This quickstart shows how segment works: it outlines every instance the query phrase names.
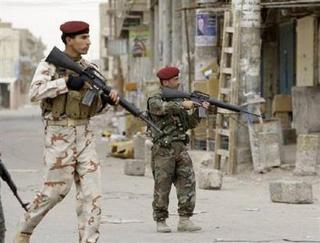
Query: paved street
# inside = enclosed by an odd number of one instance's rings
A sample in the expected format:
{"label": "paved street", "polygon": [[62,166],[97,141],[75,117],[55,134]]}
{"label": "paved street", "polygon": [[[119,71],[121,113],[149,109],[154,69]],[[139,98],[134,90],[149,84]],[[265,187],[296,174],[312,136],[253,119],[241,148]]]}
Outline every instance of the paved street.
{"label": "paved street", "polygon": [[[152,194],[153,182],[149,167],[145,177],[124,176],[123,171],[124,160],[106,157],[106,143],[101,137],[97,136],[97,147],[103,166],[103,223],[101,227],[101,242],[108,243],[121,242],[199,242],[203,243],[210,242],[320,242],[320,177],[303,177],[302,179],[313,183],[314,204],[303,205],[276,204],[271,202],[269,197],[268,182],[275,179],[295,178],[290,170],[276,169],[266,174],[256,174],[248,171],[234,177],[225,177],[222,191],[210,191],[197,189],[197,199],[196,214],[192,219],[204,228],[201,232],[193,233],[177,233],[176,228],[178,217],[176,213],[177,200],[172,189],[169,225],[172,226],[173,232],[169,234],[160,234],[155,232],[155,225],[152,219]],[[10,170],[12,176],[18,186],[21,197],[26,201],[30,201],[38,190],[42,180],[42,125],[38,110],[33,107],[28,107],[14,112],[0,111],[0,149],[3,161]],[[77,235],[74,193],[74,188],[64,201],[51,211],[35,231],[31,243],[70,243],[77,242]],[[5,212],[7,231],[7,242],[12,242],[16,225],[23,212],[7,186],[1,183],[1,196]],[[95,127],[98,135],[103,127],[103,116],[96,119]],[[195,169],[199,166],[195,160]]]}

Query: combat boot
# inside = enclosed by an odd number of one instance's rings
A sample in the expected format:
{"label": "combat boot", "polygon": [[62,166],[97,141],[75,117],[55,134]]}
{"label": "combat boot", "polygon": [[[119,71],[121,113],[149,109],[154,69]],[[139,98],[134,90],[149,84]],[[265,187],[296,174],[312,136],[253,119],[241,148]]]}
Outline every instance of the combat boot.
{"label": "combat boot", "polygon": [[15,238],[13,243],[30,243],[30,235],[21,233],[18,233]]}
{"label": "combat boot", "polygon": [[178,225],[177,229],[179,232],[190,231],[188,232],[197,231],[201,230],[201,227],[194,224],[189,218],[190,217],[181,217],[180,216]]}
{"label": "combat boot", "polygon": [[171,231],[170,227],[167,225],[165,220],[161,221],[157,221],[157,232],[164,233],[170,233]]}

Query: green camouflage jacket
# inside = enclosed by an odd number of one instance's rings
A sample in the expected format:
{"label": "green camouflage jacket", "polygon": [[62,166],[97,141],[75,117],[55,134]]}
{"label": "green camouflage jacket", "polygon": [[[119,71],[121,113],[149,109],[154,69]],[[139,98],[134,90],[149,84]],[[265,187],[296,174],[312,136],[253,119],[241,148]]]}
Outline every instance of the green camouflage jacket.
{"label": "green camouflage jacket", "polygon": [[197,114],[196,110],[194,110],[190,113],[182,107],[181,102],[184,100],[179,99],[167,101],[162,98],[161,90],[148,99],[147,109],[148,111],[148,115],[153,122],[162,130],[163,134],[161,135],[154,130],[155,129],[150,128],[152,135],[154,144],[155,142],[163,146],[170,146],[172,141],[182,141],[188,144],[189,140],[188,136],[186,133],[188,129],[191,129],[196,127],[200,120]]}

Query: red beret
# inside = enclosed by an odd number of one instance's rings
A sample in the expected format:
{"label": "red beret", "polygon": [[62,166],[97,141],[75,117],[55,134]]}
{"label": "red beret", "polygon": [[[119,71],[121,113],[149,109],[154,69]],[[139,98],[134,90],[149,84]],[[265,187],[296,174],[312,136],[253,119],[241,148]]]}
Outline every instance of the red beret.
{"label": "red beret", "polygon": [[69,21],[67,22],[66,22],[60,26],[60,29],[63,33],[68,34],[76,34],[89,33],[89,24],[85,22],[81,21]]}
{"label": "red beret", "polygon": [[179,71],[180,72],[178,68],[174,67],[165,67],[161,69],[157,72],[157,77],[161,80],[168,80],[179,75]]}

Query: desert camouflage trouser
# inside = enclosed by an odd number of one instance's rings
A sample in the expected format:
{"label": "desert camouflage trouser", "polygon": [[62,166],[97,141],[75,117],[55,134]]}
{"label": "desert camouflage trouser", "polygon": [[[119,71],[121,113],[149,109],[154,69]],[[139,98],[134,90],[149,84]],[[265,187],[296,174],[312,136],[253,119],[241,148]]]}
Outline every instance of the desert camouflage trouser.
{"label": "desert camouflage trouser", "polygon": [[44,160],[46,167],[45,179],[41,190],[32,202],[28,211],[24,216],[19,226],[19,232],[31,234],[35,228],[47,213],[52,208],[66,196],[74,181],[76,188],[76,196],[77,206],[76,210],[78,218],[79,240],[80,243],[90,243],[97,242],[99,237],[99,229],[101,214],[101,171],[100,164],[95,149],[94,137],[92,131],[85,125],[75,127],[57,126],[45,126],[45,145]]}
{"label": "desert camouflage trouser", "polygon": [[170,148],[167,148],[154,144],[152,148],[152,160],[151,164],[154,180],[154,200],[152,205],[153,207],[153,217],[155,221],[160,221],[168,218],[168,214],[169,196],[172,183],[175,185],[178,199],[178,212],[180,216],[192,216],[195,205],[195,177],[192,164],[192,160],[187,152],[185,145],[181,142],[173,142]]}

